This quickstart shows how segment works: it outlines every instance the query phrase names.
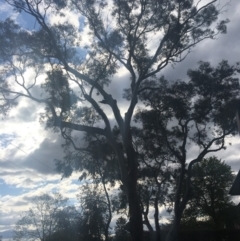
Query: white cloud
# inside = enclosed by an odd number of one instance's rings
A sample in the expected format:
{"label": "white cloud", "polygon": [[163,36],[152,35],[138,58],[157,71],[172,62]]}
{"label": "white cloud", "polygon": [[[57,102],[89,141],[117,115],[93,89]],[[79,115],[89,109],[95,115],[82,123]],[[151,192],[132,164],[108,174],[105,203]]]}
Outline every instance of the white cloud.
{"label": "white cloud", "polygon": [[34,187],[34,189],[27,187],[23,189],[23,193],[15,196],[11,195],[0,196],[0,201],[1,211],[0,232],[7,230],[12,229],[16,221],[20,219],[22,213],[28,210],[35,204],[30,201],[35,197],[40,195],[43,193],[48,193],[59,192],[65,197],[72,201],[70,203],[76,202],[76,197],[79,188],[80,182],[78,182],[78,176],[75,172],[70,178],[61,180],[59,175],[55,175],[50,178],[49,177],[46,181],[46,177],[42,176],[41,181],[38,186]]}
{"label": "white cloud", "polygon": [[[78,29],[82,27],[80,21],[81,15],[79,13],[64,9],[65,10],[61,10],[58,14],[49,12],[48,16],[49,22],[51,25],[58,24],[62,24],[66,23],[71,24]],[[61,15],[62,14],[64,15]]]}

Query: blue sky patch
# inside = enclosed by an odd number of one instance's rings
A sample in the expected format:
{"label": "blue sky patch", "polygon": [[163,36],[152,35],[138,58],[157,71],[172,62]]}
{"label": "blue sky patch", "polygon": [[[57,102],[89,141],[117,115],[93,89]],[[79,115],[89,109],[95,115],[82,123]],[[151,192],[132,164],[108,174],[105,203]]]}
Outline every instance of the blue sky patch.
{"label": "blue sky patch", "polygon": [[21,194],[22,194],[23,191],[22,188],[18,188],[12,185],[9,185],[5,183],[1,178],[0,181],[0,195],[1,197],[7,195],[13,196],[17,196]]}

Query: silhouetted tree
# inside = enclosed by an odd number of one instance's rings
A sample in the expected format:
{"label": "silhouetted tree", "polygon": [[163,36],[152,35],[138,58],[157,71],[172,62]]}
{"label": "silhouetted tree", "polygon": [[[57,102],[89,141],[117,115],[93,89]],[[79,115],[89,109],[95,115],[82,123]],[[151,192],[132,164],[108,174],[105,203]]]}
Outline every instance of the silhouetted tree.
{"label": "silhouetted tree", "polygon": [[81,193],[79,196],[79,200],[81,204],[81,209],[82,209],[79,228],[80,240],[90,240],[94,241],[109,240],[109,233],[111,217],[111,209],[109,213],[109,204],[105,196],[102,192],[103,192],[102,187],[100,190],[98,185],[91,183],[93,184],[86,184],[81,187]]}
{"label": "silhouetted tree", "polygon": [[194,165],[192,171],[191,196],[188,207],[185,211],[185,218],[188,219],[205,217],[212,220],[216,228],[223,228],[225,224],[225,220],[227,215],[227,212],[233,204],[230,197],[228,193],[234,179],[234,175],[232,174],[231,167],[224,162],[220,160],[215,157],[212,157],[205,159],[201,162]]}
{"label": "silhouetted tree", "polygon": [[116,222],[115,229],[114,227],[115,233],[114,241],[118,241],[127,240],[129,239],[129,234],[126,229],[127,220],[123,217],[119,217]]}
{"label": "silhouetted tree", "polygon": [[[172,182],[170,176],[172,170],[170,166],[172,162],[171,156],[166,150],[163,143],[155,142],[151,133],[147,133],[143,128],[135,128],[131,131],[133,132],[134,142],[138,154],[139,160],[139,177],[138,190],[139,190],[141,206],[143,218],[143,222],[148,229],[153,240],[160,241],[161,239],[161,232],[160,225],[159,221],[160,215],[159,207],[164,205],[167,209],[168,207],[169,199],[167,194],[171,188]],[[149,220],[149,212],[150,208],[154,208],[154,225],[151,224]]]}
{"label": "silhouetted tree", "polygon": [[[238,104],[239,92],[239,81],[235,76],[239,70],[239,66],[230,66],[227,61],[223,61],[214,69],[209,63],[201,62],[198,70],[188,70],[189,81],[177,81],[171,84],[163,77],[158,81],[152,81],[147,84],[140,96],[147,109],[140,109],[135,118],[143,127],[142,132],[155,147],[159,149],[162,156],[168,154],[172,169],[171,176],[175,183],[173,198],[173,204],[174,218],[172,228],[166,240],[174,240],[178,231],[182,214],[190,197],[191,189],[191,177],[193,176],[192,169],[195,164],[201,162],[206,154],[219,151],[226,148],[225,137],[236,133],[236,124],[234,120]],[[194,144],[199,148],[199,152],[188,161],[188,151]]]}
{"label": "silhouetted tree", "polygon": [[46,238],[46,241],[56,241],[60,240],[69,241],[79,241],[79,234],[80,216],[78,211],[73,206],[69,206],[65,208],[60,210],[59,210],[55,216],[56,224],[55,232],[50,235]]}
{"label": "silhouetted tree", "polygon": [[[31,15],[36,21],[36,28],[32,30],[19,26],[10,19],[0,22],[0,61],[2,66],[0,92],[1,90],[1,113],[5,114],[23,97],[45,105],[45,112],[41,118],[47,122],[47,126],[54,129],[60,129],[63,135],[74,142],[73,136],[80,131],[105,137],[111,145],[118,158],[118,167],[121,174],[121,181],[128,199],[132,240],[137,241],[143,241],[143,229],[141,207],[137,188],[138,174],[138,157],[133,143],[131,129],[133,113],[138,102],[138,94],[148,87],[152,88],[150,82],[165,67],[170,63],[182,61],[190,49],[203,40],[209,38],[213,38],[219,33],[225,33],[227,20],[220,21],[215,28],[211,28],[211,24],[216,22],[220,11],[215,5],[218,0],[213,0],[201,5],[192,0],[177,1],[173,0],[150,1],[146,0],[114,0],[110,2],[102,0],[98,1],[92,0],[71,1],[41,0],[37,1],[31,0],[4,0],[18,12]],[[83,17],[89,30],[91,40],[84,50],[80,48],[82,29],[67,22],[54,24],[50,20],[50,14],[54,14],[54,16],[63,17],[66,9],[73,9],[78,15]],[[120,112],[119,104],[110,88],[106,88],[124,68],[128,73],[129,85],[125,91],[129,101],[124,114]],[[113,117],[120,131],[120,147],[113,133],[110,122]],[[24,74],[27,70],[31,70],[34,77],[27,80]],[[41,86],[44,91],[42,96],[37,90]],[[74,146],[78,148],[79,142],[75,142]],[[106,16],[111,15],[111,22]],[[10,86],[9,79],[13,80]],[[45,77],[45,83],[41,82]]]}
{"label": "silhouetted tree", "polygon": [[59,231],[62,227],[59,227],[59,217],[60,213],[63,213],[63,209],[67,207],[67,199],[63,198],[58,192],[53,195],[45,194],[35,197],[32,201],[33,207],[27,211],[19,221],[15,224],[13,239],[17,241],[26,240],[37,240],[46,241],[48,237],[52,236],[55,233]]}

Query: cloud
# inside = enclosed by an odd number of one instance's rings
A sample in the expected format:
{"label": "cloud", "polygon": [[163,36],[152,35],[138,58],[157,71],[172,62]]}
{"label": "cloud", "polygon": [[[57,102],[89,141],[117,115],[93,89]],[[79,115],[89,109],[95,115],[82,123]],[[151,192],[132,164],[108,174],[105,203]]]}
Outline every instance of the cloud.
{"label": "cloud", "polygon": [[3,20],[4,20],[9,17],[14,20],[16,20],[16,18],[17,18],[19,14],[17,12],[13,12],[13,8],[8,4],[5,1],[1,0],[0,1],[0,13],[1,11],[0,17],[0,21]]}
{"label": "cloud", "polygon": [[78,29],[82,28],[82,21],[80,21],[81,19],[81,15],[75,11],[67,10],[69,9],[64,9],[57,13],[58,14],[54,13],[48,12],[48,18],[51,25],[58,24],[63,24],[65,23],[70,24],[77,28]]}
{"label": "cloud", "polygon": [[[17,117],[20,121],[28,122],[32,122],[36,120],[36,116],[33,110],[34,110],[34,106],[33,108],[28,108],[31,106],[27,105],[29,106],[20,107],[19,109],[19,113]],[[37,108],[37,104],[35,102],[35,104]],[[32,104],[31,107],[33,106]]]}
{"label": "cloud", "polygon": [[49,174],[56,173],[54,159],[60,159],[64,156],[61,146],[62,142],[63,143],[62,139],[57,136],[58,138],[53,140],[48,138],[44,139],[40,145],[38,149],[37,149],[25,158],[22,164],[28,168],[35,170],[43,174]]}

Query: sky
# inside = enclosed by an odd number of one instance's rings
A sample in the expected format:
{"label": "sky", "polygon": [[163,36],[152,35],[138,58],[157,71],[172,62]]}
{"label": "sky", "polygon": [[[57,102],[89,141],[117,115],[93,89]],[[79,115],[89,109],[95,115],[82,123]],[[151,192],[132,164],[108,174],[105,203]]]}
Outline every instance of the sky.
{"label": "sky", "polygon": [[[59,134],[46,130],[44,123],[39,123],[39,114],[44,111],[44,106],[30,102],[25,99],[21,99],[18,106],[11,111],[7,117],[0,120],[0,229],[0,234],[6,239],[11,237],[11,231],[22,212],[28,210],[31,206],[29,199],[42,193],[58,191],[73,202],[79,192],[80,183],[78,180],[79,174],[75,173],[69,178],[65,179],[61,179],[61,175],[55,171],[54,159],[60,159],[64,156],[61,146],[63,140]],[[227,34],[217,36],[216,40],[206,40],[193,49],[184,61],[172,67],[171,65],[164,69],[162,73],[168,79],[173,80],[186,78],[186,73],[188,69],[197,67],[199,61],[209,61],[212,65],[216,65],[223,59],[227,59],[231,65],[240,60],[240,49],[239,45],[240,33],[240,2],[236,0],[231,0],[225,7],[220,17],[229,19]],[[232,167],[233,172],[237,172],[240,168],[240,136],[230,138],[227,140],[233,144],[225,150],[214,154],[223,160]],[[11,8],[2,0],[0,0],[0,20],[10,17],[20,24],[30,29],[34,28],[35,22],[29,15],[13,12]],[[126,105],[126,101],[121,99],[122,93],[121,91],[127,83],[126,76],[127,74],[124,70],[119,72],[109,90],[117,98],[119,98],[120,109],[124,111]],[[69,12],[65,12],[65,21],[70,22],[80,29],[82,28],[83,19],[78,14]],[[87,29],[83,29],[82,36],[82,45],[88,43]],[[64,21],[55,15],[48,16],[52,22]],[[189,152],[189,157],[198,151],[194,146]],[[25,76],[31,78],[30,70]],[[222,0],[218,2],[223,5],[227,2]],[[240,201],[240,198],[235,198],[235,202]],[[165,213],[163,210],[162,217]]]}

